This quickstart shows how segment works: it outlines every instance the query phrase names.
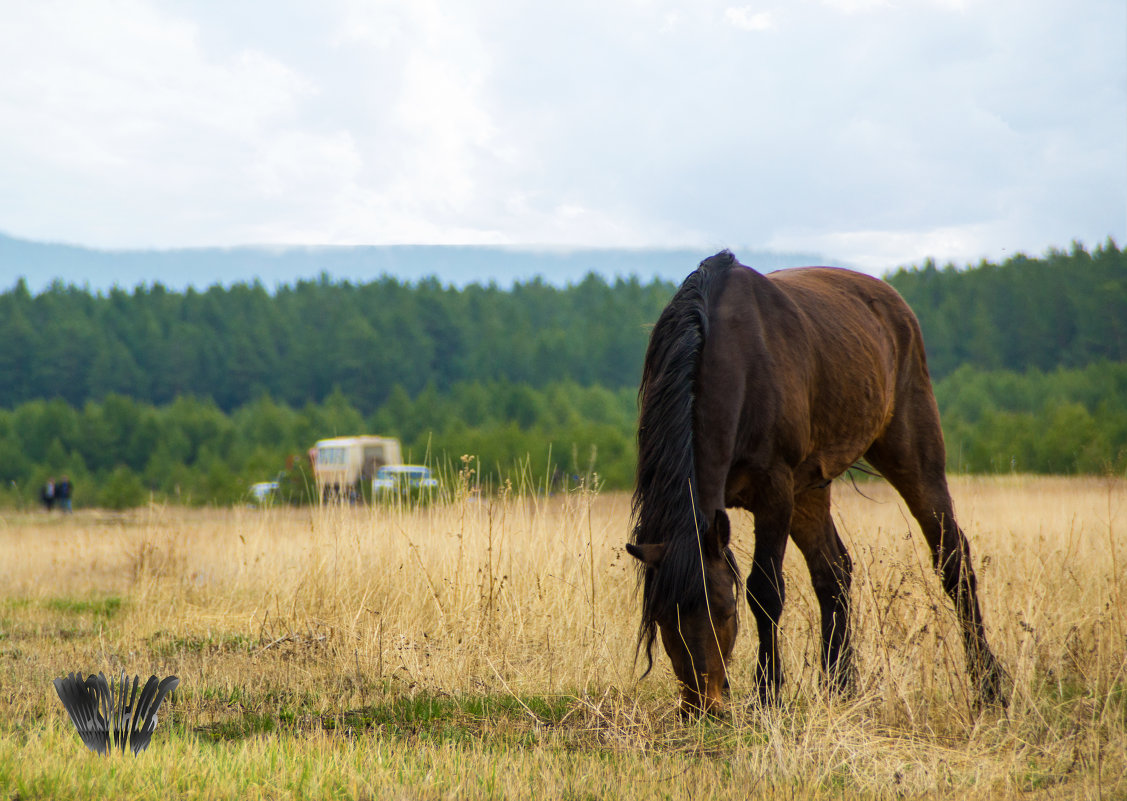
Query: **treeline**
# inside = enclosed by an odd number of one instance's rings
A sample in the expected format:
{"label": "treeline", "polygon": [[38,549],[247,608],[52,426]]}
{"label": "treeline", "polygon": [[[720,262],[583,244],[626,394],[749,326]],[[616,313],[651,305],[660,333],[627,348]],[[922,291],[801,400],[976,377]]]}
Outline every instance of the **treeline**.
{"label": "treeline", "polygon": [[1127,363],[1100,362],[1075,370],[1059,368],[1048,373],[1035,369],[1023,373],[988,371],[965,365],[935,384],[948,452],[948,468],[954,472],[985,473],[1026,472],[1049,474],[1124,474],[1127,470]]}
{"label": "treeline", "polygon": [[611,284],[594,275],[573,286],[558,288],[537,280],[504,290],[494,286],[445,287],[432,279],[409,285],[388,277],[367,284],[335,283],[325,277],[269,292],[259,284],[176,293],[157,285],[94,295],[72,286],[56,285],[33,297],[22,280],[0,297],[0,407],[10,408],[36,398],[61,398],[75,407],[116,394],[161,407],[184,395],[212,399],[221,410],[232,411],[265,394],[292,407],[321,402],[337,389],[366,415],[376,410],[398,385],[412,395],[431,385],[442,393],[465,381],[502,381],[540,387],[563,380],[615,389],[636,386],[649,329],[676,287],[659,281],[617,280]]}
{"label": "treeline", "polygon": [[1001,264],[983,263],[976,267],[959,271],[951,264],[940,270],[932,261],[919,268],[900,270],[886,278],[904,296],[921,322],[932,377],[942,377],[965,365],[988,370],[1025,371],[1080,367],[1096,361],[1127,361],[1127,254],[1110,239],[1090,253],[1077,243],[1069,252],[1051,250],[1041,259],[1018,254]]}
{"label": "treeline", "polygon": [[48,479],[68,476],[75,488],[74,506],[131,507],[155,500],[191,504],[228,504],[248,501],[250,484],[283,476],[289,501],[308,502],[312,482],[307,452],[319,438],[370,432],[401,438],[405,460],[429,464],[448,480],[462,468],[461,456],[472,455],[476,479],[497,486],[503,481],[526,482],[535,490],[549,491],[579,486],[629,487],[634,467],[633,429],[635,414],[634,391],[581,386],[573,382],[558,382],[541,389],[507,382],[463,382],[440,394],[432,385],[413,397],[399,388],[373,414],[365,416],[339,390],[321,402],[296,409],[263,396],[227,414],[211,400],[182,396],[166,406],[155,406],[115,394],[77,408],[60,399],[31,401],[0,413],[0,506],[30,506]]}
{"label": "treeline", "polygon": [[[449,482],[461,466],[462,455],[474,455],[477,477],[496,486],[507,479],[528,482],[533,490],[547,491],[580,485],[629,490],[634,476],[636,405],[633,389],[612,390],[560,381],[538,390],[524,384],[463,382],[442,393],[432,386],[413,396],[398,388],[374,413],[366,416],[338,391],[322,402],[296,409],[263,396],[227,414],[212,401],[183,396],[160,407],[116,395],[76,408],[59,399],[31,401],[0,413],[0,506],[31,506],[46,478],[67,475],[75,486],[75,506],[129,507],[155,500],[194,504],[228,504],[248,501],[251,482],[274,479],[284,472],[290,501],[308,500],[308,449],[319,438],[370,431],[400,437],[408,461],[429,463]],[[1033,371],[1023,374],[964,367],[935,384],[947,438],[949,468],[955,472],[1116,473],[1127,471],[1127,363],[1099,363],[1075,370]]]}
{"label": "treeline", "polygon": [[[229,413],[264,395],[293,407],[322,402],[336,389],[366,416],[386,402],[397,385],[411,396],[431,385],[442,395],[461,382],[500,381],[542,388],[563,380],[613,389],[636,387],[649,328],[677,287],[668,282],[621,279],[610,283],[592,274],[580,283],[562,289],[537,280],[502,289],[492,285],[456,289],[431,280],[408,284],[389,277],[364,284],[330,281],[327,276],[270,291],[258,284],[173,293],[158,285],[98,294],[58,284],[33,297],[22,280],[0,296],[0,407],[9,408],[37,398],[59,398],[76,407],[116,394],[161,407],[184,395],[210,399]],[[1041,259],[1022,256],[961,271],[932,265],[897,272],[888,278],[914,308],[923,326],[933,377],[942,377],[962,365],[1018,371],[1082,366],[1098,360],[1127,361],[1127,254],[1110,241],[1090,253],[1078,245],[1068,253],[1053,251]]]}
{"label": "treeline", "polygon": [[[477,470],[498,480],[518,474],[551,484],[558,476],[629,489],[634,469],[635,392],[649,328],[676,288],[671,283],[622,280],[609,283],[593,275],[576,285],[560,289],[535,280],[506,290],[487,285],[458,290],[431,280],[409,285],[388,277],[368,284],[333,283],[327,277],[268,292],[259,284],[177,293],[155,286],[97,294],[59,284],[33,297],[22,282],[0,296],[0,504],[30,503],[47,477],[69,475],[76,487],[75,505],[130,506],[151,498],[191,503],[232,503],[245,499],[250,483],[273,478],[292,464],[290,483],[300,482],[306,451],[316,440],[335,435],[374,433],[400,437],[407,459],[456,470],[464,453],[478,457]],[[1127,254],[1110,241],[1090,253],[1081,247],[962,270],[926,265],[888,277],[920,317],[947,437],[950,469],[965,472],[1121,473],[1127,470]]]}

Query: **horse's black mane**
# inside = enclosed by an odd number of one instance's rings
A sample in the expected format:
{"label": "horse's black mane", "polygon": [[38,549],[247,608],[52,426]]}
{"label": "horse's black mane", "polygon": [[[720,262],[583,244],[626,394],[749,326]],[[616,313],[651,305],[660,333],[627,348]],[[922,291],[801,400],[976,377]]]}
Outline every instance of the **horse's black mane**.
{"label": "horse's black mane", "polygon": [[708,336],[710,310],[737,259],[727,249],[701,262],[697,269],[686,278],[655,324],[646,354],[639,393],[638,467],[632,505],[634,524],[631,539],[634,544],[666,543],[666,549],[660,569],[642,568],[642,617],[638,645],[644,644],[651,667],[657,620],[688,612],[705,601],[705,591],[700,552],[700,535],[709,525],[698,502],[693,441],[693,404],[701,351]]}

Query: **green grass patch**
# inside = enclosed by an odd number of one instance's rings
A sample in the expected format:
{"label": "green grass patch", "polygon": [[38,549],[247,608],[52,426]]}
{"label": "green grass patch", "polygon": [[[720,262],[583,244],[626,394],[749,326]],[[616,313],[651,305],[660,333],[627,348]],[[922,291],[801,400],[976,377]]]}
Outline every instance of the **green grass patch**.
{"label": "green grass patch", "polygon": [[207,726],[200,727],[195,730],[204,741],[216,743],[228,741],[238,741],[257,736],[275,734],[281,727],[282,715],[263,714],[252,712],[245,712],[236,719],[218,722]]}
{"label": "green grass patch", "polygon": [[228,633],[214,634],[209,632],[206,636],[186,635],[179,635],[164,631],[158,631],[149,637],[149,646],[153,656],[164,657],[171,657],[186,653],[202,653],[206,654],[227,653],[249,653],[262,646],[259,640],[240,633]]}
{"label": "green grass patch", "polygon": [[235,717],[193,729],[203,740],[211,742],[238,741],[261,735],[280,733],[297,734],[318,731],[354,738],[377,731],[381,736],[410,741],[420,740],[432,743],[475,743],[487,746],[528,746],[536,743],[542,731],[560,725],[575,708],[576,700],[565,696],[455,696],[425,693],[395,696],[367,707],[329,714],[314,712],[310,700],[273,698],[268,704],[261,698],[252,701],[236,688],[206,690],[200,695],[232,707],[253,704],[253,708],[243,708]]}
{"label": "green grass patch", "polygon": [[344,713],[336,719],[326,719],[326,728],[379,729],[416,733],[421,730],[438,729],[454,724],[459,728],[478,729],[487,721],[495,725],[498,721],[523,722],[536,726],[548,726],[559,724],[574,706],[574,699],[563,696],[533,696],[520,698],[506,695],[468,696],[437,695],[422,693],[412,696],[399,696],[369,707]]}
{"label": "green grass patch", "polygon": [[116,596],[90,599],[58,598],[48,599],[44,604],[45,608],[51,611],[72,615],[91,615],[107,620],[116,616],[123,607],[123,599]]}

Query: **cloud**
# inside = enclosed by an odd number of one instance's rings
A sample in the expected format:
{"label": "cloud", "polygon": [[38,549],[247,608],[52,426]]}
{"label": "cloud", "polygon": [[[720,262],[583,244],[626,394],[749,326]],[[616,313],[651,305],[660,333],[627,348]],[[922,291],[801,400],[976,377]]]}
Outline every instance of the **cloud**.
{"label": "cloud", "polygon": [[[0,137],[0,151],[19,155],[20,164],[5,158],[0,168],[23,191],[0,206],[2,224],[40,236],[50,236],[52,220],[67,219],[70,237],[99,244],[166,240],[193,228],[193,219],[211,225],[207,208],[223,209],[225,197],[277,194],[277,179],[261,165],[294,131],[303,99],[315,91],[313,84],[268,55],[248,48],[218,55],[207,52],[194,22],[159,13],[144,2],[121,0],[100,5],[39,3],[22,6],[0,33],[0,70],[9,76],[0,85],[0,108],[6,122]],[[147,207],[161,210],[167,220],[147,219]],[[308,142],[320,138],[319,133],[300,133]]]}
{"label": "cloud", "polygon": [[834,253],[843,264],[873,271],[880,271],[895,267],[921,263],[936,254],[946,254],[946,260],[970,264],[987,255],[1002,260],[1008,255],[1005,248],[997,249],[995,245],[1001,232],[998,227],[1009,228],[1004,223],[988,222],[917,230],[857,230],[828,233],[801,229],[780,233],[771,240],[769,247],[783,251],[795,250],[801,246],[822,253]]}
{"label": "cloud", "polygon": [[868,13],[891,8],[892,4],[891,0],[822,0],[823,5],[829,8],[848,15]]}
{"label": "cloud", "polygon": [[757,11],[749,6],[744,7],[730,7],[724,10],[724,18],[731,26],[748,31],[766,31],[775,27],[773,14],[769,11]]}
{"label": "cloud", "polygon": [[892,4],[868,0],[798,0],[794,3],[655,0],[579,0],[564,4],[371,0],[284,1],[227,5],[131,0],[77,5],[47,1],[8,8],[0,32],[0,115],[0,230],[20,236],[104,246],[446,242],[813,249],[878,270],[928,253],[942,261],[1114,236],[1127,240],[1126,59],[1121,35],[1127,14],[1120,0],[1089,0],[1067,7],[1048,2],[929,0]]}

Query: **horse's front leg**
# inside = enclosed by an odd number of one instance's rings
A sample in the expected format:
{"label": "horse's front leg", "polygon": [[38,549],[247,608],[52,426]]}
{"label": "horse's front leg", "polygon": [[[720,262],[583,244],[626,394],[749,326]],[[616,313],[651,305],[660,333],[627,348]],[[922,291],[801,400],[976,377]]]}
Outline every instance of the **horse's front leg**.
{"label": "horse's front leg", "polygon": [[778,627],[785,599],[785,589],[782,568],[789,532],[790,509],[788,505],[784,514],[769,515],[762,512],[756,515],[754,556],[746,586],[748,603],[756,620],[759,637],[759,649],[756,676],[758,695],[761,703],[771,703],[777,698],[783,680],[779,647]]}

